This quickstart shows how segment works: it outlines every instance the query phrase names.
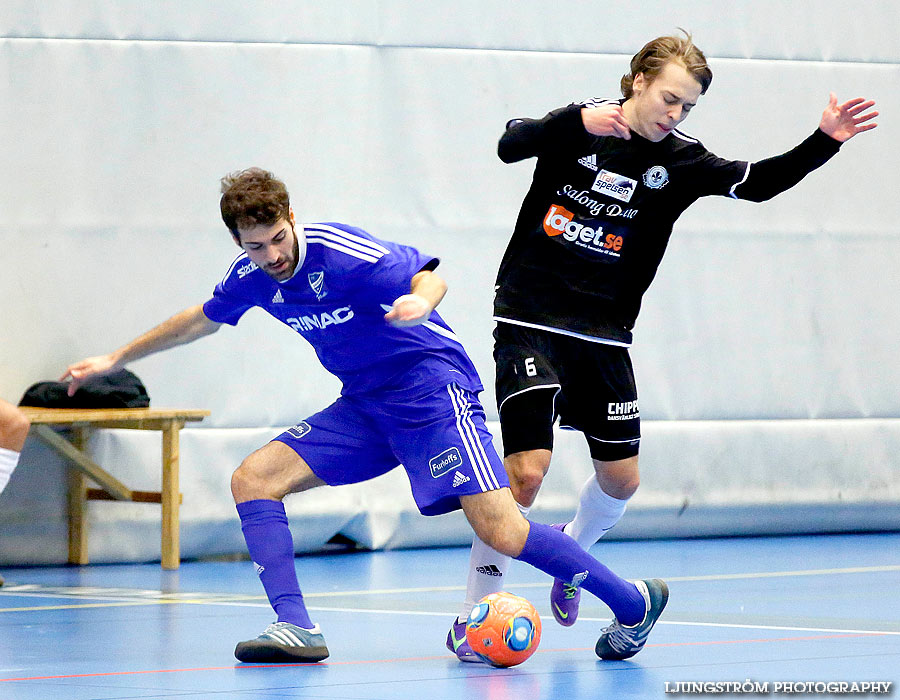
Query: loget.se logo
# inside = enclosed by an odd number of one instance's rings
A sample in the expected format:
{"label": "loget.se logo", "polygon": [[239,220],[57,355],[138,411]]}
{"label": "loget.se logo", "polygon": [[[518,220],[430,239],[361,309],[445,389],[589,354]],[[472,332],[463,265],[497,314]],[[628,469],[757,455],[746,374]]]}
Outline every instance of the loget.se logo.
{"label": "loget.se logo", "polygon": [[546,234],[551,237],[559,235],[565,230],[565,226],[574,219],[574,214],[562,206],[556,205],[552,205],[543,223],[543,228]]}
{"label": "loget.se logo", "polygon": [[593,228],[577,222],[573,213],[559,205],[551,205],[546,216],[543,221],[543,229],[546,234],[551,237],[562,235],[565,240],[575,243],[583,247],[612,254],[617,254],[623,246],[623,236],[614,234],[608,234],[604,236],[602,226],[597,225]]}

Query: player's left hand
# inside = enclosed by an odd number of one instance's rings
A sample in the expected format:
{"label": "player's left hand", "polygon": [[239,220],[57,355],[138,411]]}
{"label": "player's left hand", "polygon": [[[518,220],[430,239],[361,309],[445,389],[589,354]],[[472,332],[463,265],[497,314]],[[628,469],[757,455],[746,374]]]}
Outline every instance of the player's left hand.
{"label": "player's left hand", "polygon": [[819,127],[824,133],[841,142],[845,142],[859,133],[873,129],[878,125],[874,122],[865,123],[878,116],[879,112],[869,109],[876,103],[872,100],[866,100],[862,98],[855,98],[838,106],[836,94],[832,92],[829,99],[829,103],[823,113]]}
{"label": "player's left hand", "polygon": [[405,294],[394,300],[392,308],[385,316],[385,320],[395,327],[407,327],[421,324],[427,320],[434,307],[423,297],[417,294]]}

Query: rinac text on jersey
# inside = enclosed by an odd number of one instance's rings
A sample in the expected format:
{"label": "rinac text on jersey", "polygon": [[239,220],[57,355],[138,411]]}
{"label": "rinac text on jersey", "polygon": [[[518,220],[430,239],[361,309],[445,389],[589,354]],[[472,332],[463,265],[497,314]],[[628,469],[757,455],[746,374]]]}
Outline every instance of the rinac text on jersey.
{"label": "rinac text on jersey", "polygon": [[395,299],[410,292],[411,279],[418,271],[435,269],[440,261],[411,247],[377,239],[362,229],[338,223],[303,224],[306,241],[306,256],[291,278],[279,283],[256,266],[245,253],[237,257],[202,311],[212,321],[234,325],[247,310],[257,305],[301,335],[312,345],[323,366],[341,380],[343,396],[389,391],[397,398],[423,395],[452,383],[477,393],[483,389],[474,366],[454,333],[435,310],[422,325],[396,328],[383,319]]}

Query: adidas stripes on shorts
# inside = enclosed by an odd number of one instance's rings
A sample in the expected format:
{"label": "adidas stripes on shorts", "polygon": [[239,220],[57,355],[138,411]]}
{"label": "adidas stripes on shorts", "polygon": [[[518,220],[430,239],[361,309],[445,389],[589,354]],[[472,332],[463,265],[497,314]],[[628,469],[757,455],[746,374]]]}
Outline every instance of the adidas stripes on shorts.
{"label": "adidas stripes on shorts", "polygon": [[401,465],[405,468],[418,509],[424,515],[438,515],[460,508],[459,497],[509,486],[503,465],[493,446],[492,438],[485,425],[484,411],[475,394],[453,383],[420,398],[395,401],[343,396],[327,408],[311,416],[275,438],[298,453],[317,476],[330,485],[358,483],[383,474]]}

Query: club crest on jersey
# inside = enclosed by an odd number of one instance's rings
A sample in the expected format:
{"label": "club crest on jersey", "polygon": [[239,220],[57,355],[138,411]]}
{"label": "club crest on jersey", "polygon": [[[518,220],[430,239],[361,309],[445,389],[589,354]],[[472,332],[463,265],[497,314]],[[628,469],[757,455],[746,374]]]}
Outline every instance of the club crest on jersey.
{"label": "club crest on jersey", "polygon": [[652,189],[661,189],[668,183],[669,179],[668,173],[665,167],[661,166],[651,166],[643,175],[643,183],[648,187]]}
{"label": "club crest on jersey", "polygon": [[598,174],[592,186],[592,190],[624,202],[629,202],[637,186],[637,181],[610,171],[605,170],[601,170]]}
{"label": "club crest on jersey", "polygon": [[316,295],[317,300],[320,300],[326,296],[327,292],[324,288],[324,271],[316,271],[308,274],[308,280],[311,288]]}

